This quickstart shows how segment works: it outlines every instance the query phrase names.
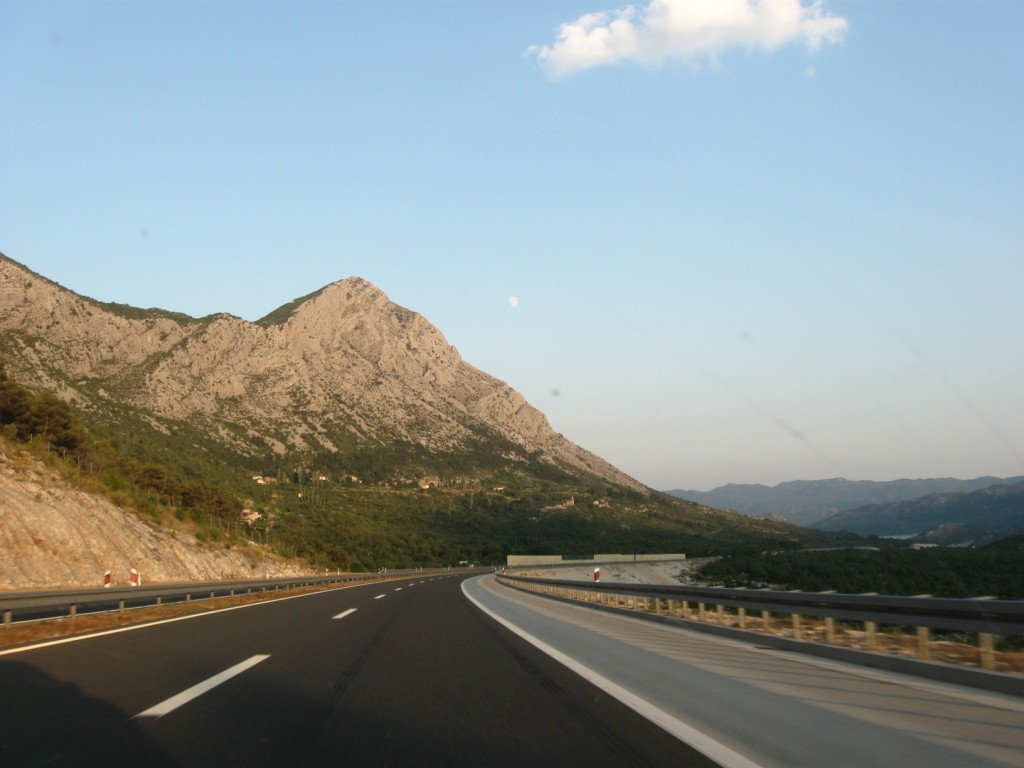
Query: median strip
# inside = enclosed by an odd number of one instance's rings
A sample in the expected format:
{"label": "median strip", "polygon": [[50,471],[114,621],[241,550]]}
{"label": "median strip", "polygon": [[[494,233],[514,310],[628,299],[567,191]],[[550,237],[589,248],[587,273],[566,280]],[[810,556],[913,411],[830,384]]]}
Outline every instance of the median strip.
{"label": "median strip", "polygon": [[153,717],[158,718],[167,714],[244,671],[267,659],[270,655],[255,655],[244,661],[136,715],[136,717]]}

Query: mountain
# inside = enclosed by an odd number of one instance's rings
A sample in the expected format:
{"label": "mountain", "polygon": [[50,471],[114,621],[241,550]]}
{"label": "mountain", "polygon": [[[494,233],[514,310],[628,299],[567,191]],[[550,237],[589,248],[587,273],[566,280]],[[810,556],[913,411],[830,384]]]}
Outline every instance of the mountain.
{"label": "mountain", "polygon": [[157,430],[169,435],[200,422],[206,435],[243,455],[253,457],[293,453],[337,455],[337,467],[386,445],[390,453],[400,453],[399,470],[410,477],[438,475],[445,463],[475,469],[480,457],[503,456],[506,464],[526,466],[533,461],[645,493],[645,486],[553,431],[544,416],[509,386],[467,364],[437,329],[419,315],[390,302],[382,291],[357,276],[338,282],[280,308],[255,324],[223,313],[198,319],[164,311],[100,303],[77,295],[0,255],[0,353],[12,373],[26,385],[48,389],[87,413],[105,414],[116,421],[127,408]]}
{"label": "mountain", "polygon": [[667,494],[718,508],[734,510],[752,516],[765,516],[772,515],[796,524],[807,526],[830,517],[838,512],[868,505],[902,501],[940,493],[967,493],[998,484],[1012,484],[1024,481],[1024,476],[1002,479],[995,477],[980,477],[972,480],[960,480],[951,478],[907,479],[881,482],[867,481],[852,481],[840,478],[811,481],[794,481],[781,483],[773,487],[757,484],[730,484],[705,492],[686,490],[670,490]]}
{"label": "mountain", "polygon": [[364,569],[473,562],[498,564],[511,552],[587,556],[600,552],[684,552],[699,556],[747,546],[758,550],[830,545],[844,537],[714,509],[653,491],[552,430],[545,417],[509,386],[466,363],[443,335],[420,315],[396,305],[371,283],[353,276],[286,304],[255,323],[221,313],[198,319],[169,311],[98,302],[77,294],[0,255],[0,424],[5,438],[62,468],[60,472],[158,524],[189,528],[201,545],[230,547],[259,544],[278,555],[303,558],[318,567]]}
{"label": "mountain", "polygon": [[921,542],[949,545],[982,545],[999,539],[1024,533],[1024,481],[1010,485],[994,485],[968,493],[941,493],[910,500],[881,504],[875,504],[841,512],[811,526],[819,530],[852,532],[862,535],[908,537]]}

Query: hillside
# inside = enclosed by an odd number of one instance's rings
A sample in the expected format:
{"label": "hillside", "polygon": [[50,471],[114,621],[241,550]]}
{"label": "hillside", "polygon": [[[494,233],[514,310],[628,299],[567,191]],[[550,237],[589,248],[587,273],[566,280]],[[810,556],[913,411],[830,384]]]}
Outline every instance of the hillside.
{"label": "hillside", "polygon": [[717,510],[654,492],[551,430],[546,419],[510,387],[465,363],[437,329],[415,313],[391,303],[380,290],[358,277],[340,281],[285,305],[255,324],[223,314],[197,319],[163,310],[103,304],[76,294],[0,256],[0,373],[11,380],[0,391],[11,406],[3,417],[5,434],[32,446],[37,455],[64,466],[65,474],[151,521],[179,520],[200,540],[224,530],[223,546],[242,546],[248,536],[286,557],[302,557],[315,566],[355,570],[468,562],[499,564],[511,552],[587,555],[600,551],[709,553],[728,548],[787,548],[834,543],[837,536]]}
{"label": "hillside", "polygon": [[967,493],[998,484],[1012,484],[1024,481],[1024,477],[1001,478],[993,477],[981,477],[970,480],[962,480],[951,478],[905,479],[890,481],[852,481],[840,478],[811,481],[791,481],[772,486],[756,484],[729,484],[706,492],[687,490],[670,490],[670,495],[718,508],[734,510],[751,516],[773,516],[799,525],[808,526],[832,516],[839,512],[869,505],[903,501],[928,495],[946,493]]}
{"label": "hillside", "polygon": [[56,471],[33,457],[17,455],[5,441],[0,441],[0,560],[0,590],[101,586],[104,572],[110,570],[114,585],[127,585],[131,568],[138,570],[145,582],[177,582],[237,578],[258,578],[267,575],[294,575],[308,571],[302,564],[284,561],[255,545],[244,543],[227,548],[223,545],[199,546],[193,534],[159,527],[121,509],[102,496],[77,489],[64,482]]}
{"label": "hillside", "polygon": [[420,315],[391,303],[380,289],[357,277],[334,283],[253,323],[224,314],[198,319],[160,310],[144,310],[96,302],[77,295],[0,255],[0,352],[13,376],[26,385],[48,389],[100,421],[142,422],[170,437],[198,421],[205,437],[235,453],[256,459],[289,455],[332,456],[335,470],[368,473],[367,459],[387,446],[389,469],[413,478],[441,475],[446,466],[475,471],[482,464],[526,467],[535,462],[646,493],[643,485],[553,431],[544,416],[507,385],[465,363],[443,335]]}
{"label": "hillside", "polygon": [[864,535],[912,538],[917,541],[948,545],[979,545],[1024,532],[1024,482],[1011,485],[994,485],[969,493],[942,493],[905,501],[870,505],[838,513],[813,525],[815,529],[829,531],[846,531]]}

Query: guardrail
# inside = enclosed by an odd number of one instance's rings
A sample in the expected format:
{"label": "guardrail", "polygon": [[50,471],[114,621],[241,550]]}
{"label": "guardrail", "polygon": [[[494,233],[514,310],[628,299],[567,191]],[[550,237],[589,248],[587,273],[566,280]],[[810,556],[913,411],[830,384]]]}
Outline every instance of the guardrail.
{"label": "guardrail", "polygon": [[[811,637],[809,619],[816,619],[824,644],[837,645],[838,623],[863,625],[860,640],[867,651],[880,651],[880,626],[913,627],[916,638],[916,657],[922,660],[933,660],[932,629],[977,634],[977,665],[984,670],[996,670],[995,636],[1024,636],[1024,601],[1007,601],[984,598],[966,599],[947,599],[924,596],[906,597],[863,594],[816,593],[692,586],[589,582],[538,578],[499,573],[499,580],[520,588],[567,598],[703,622],[710,621],[748,631],[772,632],[781,628],[794,640],[819,639]],[[779,628],[780,620],[788,621],[788,626]],[[760,612],[760,617],[750,615],[750,611]]]}
{"label": "guardrail", "polygon": [[12,623],[16,615],[34,617],[45,614],[48,619],[62,614],[74,619],[82,608],[105,609],[115,605],[120,612],[129,607],[140,607],[175,602],[250,594],[264,594],[275,591],[306,587],[404,578],[441,573],[468,572],[472,569],[455,569],[391,570],[375,573],[295,577],[249,580],[215,581],[154,585],[0,593],[0,610],[5,628]]}

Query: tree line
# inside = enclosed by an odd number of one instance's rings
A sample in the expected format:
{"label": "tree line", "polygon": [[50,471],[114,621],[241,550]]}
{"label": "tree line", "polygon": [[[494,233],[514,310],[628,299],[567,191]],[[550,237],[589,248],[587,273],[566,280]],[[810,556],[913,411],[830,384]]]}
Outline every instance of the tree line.
{"label": "tree line", "polygon": [[948,598],[995,597],[1002,599],[1024,599],[1024,548],[998,543],[980,548],[932,548],[919,550],[886,547],[875,550],[850,549],[831,551],[790,551],[736,554],[709,564],[700,571],[700,578],[730,587],[763,588],[809,591],[834,591],[853,594],[871,592],[892,595],[929,595]]}
{"label": "tree line", "polygon": [[117,450],[106,441],[94,438],[67,402],[45,390],[34,391],[13,380],[0,359],[0,430],[6,440],[26,446],[38,456],[59,463],[66,472],[90,481],[114,502],[156,515],[162,508],[176,511],[179,517],[188,514],[197,519],[210,515],[220,518],[237,517],[238,509],[219,489],[158,463],[140,461]]}

